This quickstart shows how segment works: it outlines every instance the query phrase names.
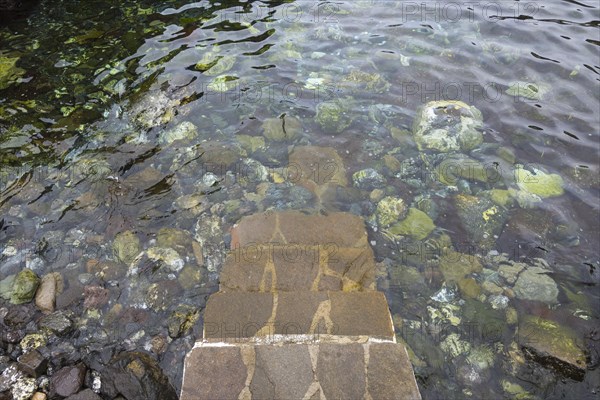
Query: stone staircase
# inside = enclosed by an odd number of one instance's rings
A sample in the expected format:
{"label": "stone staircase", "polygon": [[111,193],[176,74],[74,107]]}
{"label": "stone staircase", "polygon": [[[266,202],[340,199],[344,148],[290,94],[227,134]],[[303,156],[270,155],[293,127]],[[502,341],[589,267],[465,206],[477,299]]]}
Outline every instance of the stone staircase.
{"label": "stone staircase", "polygon": [[375,291],[375,263],[363,220],[349,213],[309,214],[296,211],[258,213],[242,219],[232,230],[231,251],[222,269],[220,291],[209,298],[204,315],[203,341],[197,343],[186,357],[180,400],[215,400],[254,399],[311,400],[354,399],[376,400],[391,399],[421,399],[405,347],[396,343],[391,316],[383,293]]}

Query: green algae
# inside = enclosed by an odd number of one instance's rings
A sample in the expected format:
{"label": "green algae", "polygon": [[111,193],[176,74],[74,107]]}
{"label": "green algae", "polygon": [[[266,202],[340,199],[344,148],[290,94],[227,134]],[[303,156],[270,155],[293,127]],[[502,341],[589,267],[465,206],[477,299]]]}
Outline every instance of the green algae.
{"label": "green algae", "polygon": [[408,211],[407,217],[403,220],[393,225],[389,228],[389,232],[395,235],[402,235],[410,237],[417,240],[423,240],[436,228],[431,218],[425,213],[415,208],[410,208]]}

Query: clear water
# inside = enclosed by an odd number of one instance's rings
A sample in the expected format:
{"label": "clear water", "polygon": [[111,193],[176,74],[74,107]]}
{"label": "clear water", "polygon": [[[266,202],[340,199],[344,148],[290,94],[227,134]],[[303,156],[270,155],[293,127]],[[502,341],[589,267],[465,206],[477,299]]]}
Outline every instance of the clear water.
{"label": "clear water", "polygon": [[[386,191],[413,205],[429,199],[437,209],[437,233],[446,232],[456,246],[470,242],[466,227],[457,216],[451,199],[457,191],[477,196],[487,189],[515,187],[515,165],[533,166],[562,177],[564,193],[527,208],[515,202],[505,208],[507,220],[492,249],[525,261],[543,257],[559,289],[559,304],[551,306],[512,299],[509,304],[519,312],[547,317],[573,327],[586,342],[589,368],[583,381],[570,380],[533,361],[515,369],[509,350],[517,333],[512,326],[493,339],[472,338],[473,345],[491,349],[494,361],[472,380],[465,376],[466,353],[452,357],[440,349],[446,333],[436,331],[428,307],[442,309],[432,298],[442,286],[443,278],[422,264],[402,260],[401,241],[395,241],[371,226],[376,256],[389,270],[402,263],[423,276],[424,287],[403,287],[401,282],[381,278],[394,314],[429,326],[414,341],[405,327],[397,323],[398,334],[413,346],[418,383],[425,399],[514,397],[502,383],[518,383],[531,398],[594,398],[600,387],[598,367],[599,297],[599,102],[600,58],[599,9],[597,1],[502,2],[290,1],[88,1],[63,1],[41,1],[25,18],[6,20],[0,28],[0,58],[5,66],[18,58],[4,85],[0,76],[1,247],[16,248],[23,261],[17,265],[5,250],[1,278],[27,263],[40,275],[57,269],[71,282],[86,280],[88,260],[111,259],[114,234],[127,230],[137,231],[145,247],[164,226],[188,230],[204,243],[206,264],[198,284],[174,292],[162,310],[145,309],[135,287],[157,281],[151,274],[127,278],[111,287],[111,302],[93,318],[79,308],[82,332],[72,343],[81,350],[104,346],[140,347],[165,330],[163,321],[179,303],[203,307],[206,297],[217,288],[218,262],[226,247],[228,227],[242,216],[262,209],[294,207],[288,186],[277,187],[269,177],[272,193],[265,195],[259,178],[240,184],[240,167],[251,158],[275,170],[287,166],[288,145],[293,143],[335,147],[343,158],[349,175],[366,167],[384,171],[383,156],[391,152],[401,161],[418,160],[419,153],[406,130],[410,130],[418,107],[432,100],[460,100],[477,107],[484,117],[484,143],[469,156],[486,165],[501,165],[501,177],[492,184],[463,180],[456,189],[425,178],[430,171],[424,166],[418,183],[387,172]],[[266,142],[266,146],[239,156],[231,166],[207,172],[209,165],[224,165],[222,152],[217,151],[213,162],[181,165],[199,155],[180,145],[167,145],[159,138],[185,120],[197,125],[199,134],[188,147],[208,139],[232,148],[240,148],[240,135],[261,136],[263,120],[284,115],[299,118],[304,132],[292,141]],[[326,133],[315,117],[318,104],[339,99],[348,107],[349,127],[339,134]],[[202,330],[196,329],[171,343],[160,360],[178,386],[182,356]],[[376,207],[365,191],[342,197],[329,207],[361,213],[368,219]],[[106,316],[116,302],[143,315],[117,324]],[[54,258],[35,253],[41,240],[61,231],[67,236],[53,245]],[[190,211],[177,206],[177,199],[202,192],[201,207]],[[221,65],[230,64],[218,75],[198,64],[208,54]],[[506,93],[534,83],[535,98]],[[465,306],[460,293],[450,302],[459,317]],[[220,92],[214,78],[224,74],[228,90]],[[214,172],[219,181],[201,182],[208,172]],[[143,170],[150,178],[128,179]],[[299,208],[316,205],[298,200]]]}

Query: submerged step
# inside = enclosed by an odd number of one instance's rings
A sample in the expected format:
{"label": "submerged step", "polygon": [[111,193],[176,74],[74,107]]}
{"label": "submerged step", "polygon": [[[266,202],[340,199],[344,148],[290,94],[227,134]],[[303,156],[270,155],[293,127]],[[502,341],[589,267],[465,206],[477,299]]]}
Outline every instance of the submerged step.
{"label": "submerged step", "polygon": [[260,244],[236,248],[227,257],[220,276],[220,290],[224,292],[231,291],[265,292],[274,291],[315,291],[338,290],[350,291],[371,290],[375,289],[375,263],[371,247],[357,248],[341,248],[336,245],[308,245],[292,244],[282,245]]}
{"label": "submerged step", "polygon": [[321,335],[326,334],[353,336],[363,335],[390,340],[394,340],[394,329],[385,296],[380,292],[349,292],[330,291],[326,292],[295,292],[261,293],[234,292],[213,294],[208,300],[204,317],[204,339],[233,340],[257,336],[262,337],[280,334],[288,335],[295,334]]}
{"label": "submerged step", "polygon": [[281,212],[265,212],[244,217],[233,228],[231,234],[231,250],[241,247],[263,243],[282,244],[291,244],[334,245],[340,247],[358,247],[363,248],[369,246],[367,235],[363,219],[350,213],[340,212],[321,214],[307,214],[297,211],[285,211]]}
{"label": "submerged step", "polygon": [[382,342],[369,339],[336,340],[332,337],[322,342],[274,343],[220,343],[198,342],[186,358],[180,400],[257,399],[263,400],[278,399],[286,400],[357,399],[384,400],[388,399],[419,400],[420,396],[406,350],[402,345],[390,342]]}

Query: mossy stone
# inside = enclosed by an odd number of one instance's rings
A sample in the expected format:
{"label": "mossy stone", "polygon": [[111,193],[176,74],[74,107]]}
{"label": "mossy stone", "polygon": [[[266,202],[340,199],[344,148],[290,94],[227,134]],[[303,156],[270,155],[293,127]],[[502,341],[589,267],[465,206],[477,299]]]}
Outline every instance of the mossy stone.
{"label": "mossy stone", "polygon": [[479,260],[475,255],[469,254],[465,254],[452,251],[446,251],[441,255],[439,265],[442,273],[446,281],[451,282],[459,283],[468,275],[472,273],[480,272],[483,268]]}
{"label": "mossy stone", "polygon": [[113,253],[117,259],[126,264],[130,264],[141,251],[141,243],[139,238],[134,232],[130,231],[127,231],[117,234],[113,242]]}
{"label": "mossy stone", "polygon": [[349,108],[340,101],[329,101],[320,103],[317,107],[316,121],[326,133],[333,134],[338,134],[348,128],[352,122]]}
{"label": "mossy stone", "polygon": [[460,101],[432,101],[419,108],[414,121],[412,131],[414,138],[419,150],[433,150],[439,152],[448,152],[469,151],[480,145],[483,141],[483,135],[480,130],[483,125],[483,117],[479,110]]}
{"label": "mossy stone", "polygon": [[564,183],[562,177],[556,174],[549,174],[534,168],[532,172],[527,171],[521,167],[517,167],[515,170],[515,178],[520,189],[543,198],[555,197],[564,194],[564,188],[563,190]]}
{"label": "mossy stone", "polygon": [[392,224],[398,221],[399,219],[404,213],[406,209],[403,199],[391,196],[387,196],[380,200],[377,206],[376,214],[378,223],[380,227],[387,227]]}
{"label": "mossy stone", "polygon": [[12,287],[12,291],[10,301],[13,304],[21,304],[30,302],[33,298],[40,283],[40,278],[32,271],[26,268],[19,272],[15,277]]}
{"label": "mossy stone", "polygon": [[405,219],[391,226],[389,230],[392,233],[396,235],[405,235],[417,240],[423,240],[436,228],[431,218],[425,213],[415,208],[410,208]]}

